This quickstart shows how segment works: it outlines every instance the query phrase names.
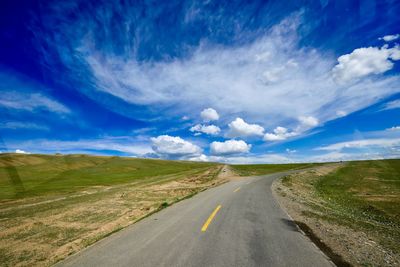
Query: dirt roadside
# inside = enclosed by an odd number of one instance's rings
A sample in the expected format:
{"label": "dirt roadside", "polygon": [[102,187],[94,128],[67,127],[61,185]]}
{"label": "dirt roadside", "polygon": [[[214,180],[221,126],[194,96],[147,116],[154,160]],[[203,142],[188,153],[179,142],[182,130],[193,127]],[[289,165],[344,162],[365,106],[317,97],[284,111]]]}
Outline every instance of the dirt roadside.
{"label": "dirt roadside", "polygon": [[[276,198],[281,206],[293,219],[299,227],[324,253],[328,255],[337,266],[400,266],[400,256],[382,247],[374,237],[366,232],[335,223],[329,220],[325,220],[323,210],[327,208],[326,203],[317,196],[313,185],[320,177],[340,168],[343,164],[331,164],[300,172],[292,175],[289,183],[285,182],[285,178],[274,181],[272,189]],[[308,216],[313,213],[315,216]]]}

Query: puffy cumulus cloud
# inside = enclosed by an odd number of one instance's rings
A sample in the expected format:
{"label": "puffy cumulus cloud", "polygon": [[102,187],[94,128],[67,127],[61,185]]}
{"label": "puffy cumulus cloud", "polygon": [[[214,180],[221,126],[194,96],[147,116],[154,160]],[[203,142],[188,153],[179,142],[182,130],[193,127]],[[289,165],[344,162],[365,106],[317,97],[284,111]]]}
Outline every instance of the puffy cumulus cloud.
{"label": "puffy cumulus cloud", "polygon": [[202,149],[198,146],[187,141],[179,137],[175,137],[167,135],[162,135],[160,136],[151,138],[152,148],[154,152],[162,156],[167,157],[177,157],[192,156],[201,155]]}
{"label": "puffy cumulus cloud", "polygon": [[227,134],[227,136],[232,137],[237,137],[256,136],[262,136],[264,133],[264,128],[261,126],[257,124],[249,124],[245,122],[242,118],[236,118],[235,120],[228,124],[229,128],[229,130]]}
{"label": "puffy cumulus cloud", "polygon": [[316,118],[312,116],[301,116],[297,119],[300,123],[295,129],[295,130],[290,132],[287,128],[279,126],[274,129],[272,133],[266,133],[264,136],[264,141],[281,141],[291,137],[297,136],[310,129],[311,128],[315,127],[319,124],[319,120]]}
{"label": "puffy cumulus cloud", "polygon": [[211,108],[205,108],[200,114],[201,118],[206,122],[218,120],[219,119],[219,115],[215,109]]}
{"label": "puffy cumulus cloud", "polygon": [[383,40],[387,42],[390,42],[396,40],[400,38],[400,34],[395,34],[393,35],[387,35],[381,38],[379,38],[379,39]]}
{"label": "puffy cumulus cloud", "polygon": [[211,154],[216,155],[230,155],[235,154],[246,153],[250,151],[251,147],[251,145],[246,143],[242,140],[229,140],[222,142],[218,142],[216,141],[212,142],[210,146],[210,150]]}
{"label": "puffy cumulus cloud", "polygon": [[20,149],[16,149],[15,152],[15,153],[20,154],[30,154],[30,153]]}
{"label": "puffy cumulus cloud", "polygon": [[299,120],[302,125],[299,127],[303,126],[309,128],[311,128],[317,126],[319,123],[318,119],[312,116],[301,116],[300,115]]}
{"label": "puffy cumulus cloud", "polygon": [[372,74],[378,74],[383,73],[393,68],[394,64],[392,61],[400,60],[400,50],[399,46],[397,46],[390,48],[386,45],[381,48],[375,47],[359,48],[354,50],[352,53],[340,56],[338,59],[338,63],[332,70],[333,79],[340,83],[344,83]]}
{"label": "puffy cumulus cloud", "polygon": [[370,138],[368,139],[358,140],[341,142],[333,144],[326,146],[319,147],[314,150],[318,150],[335,151],[340,151],[346,148],[354,148],[358,149],[362,148],[373,147],[388,148],[400,145],[400,138]]}
{"label": "puffy cumulus cloud", "polygon": [[267,141],[279,141],[284,140],[290,137],[292,137],[298,135],[298,133],[294,132],[289,132],[287,128],[279,126],[273,130],[273,133],[266,133],[264,136],[264,140]]}
{"label": "puffy cumulus cloud", "polygon": [[204,125],[198,124],[190,128],[190,131],[193,132],[203,133],[211,135],[217,135],[221,130],[220,128],[214,125]]}

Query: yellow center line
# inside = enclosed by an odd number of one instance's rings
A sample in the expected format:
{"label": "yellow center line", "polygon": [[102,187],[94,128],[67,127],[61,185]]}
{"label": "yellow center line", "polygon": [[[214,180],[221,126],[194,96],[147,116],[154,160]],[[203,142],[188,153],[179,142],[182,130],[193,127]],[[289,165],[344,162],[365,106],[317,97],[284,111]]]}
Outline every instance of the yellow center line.
{"label": "yellow center line", "polygon": [[239,187],[232,192],[236,192],[239,191],[241,187]]}
{"label": "yellow center line", "polygon": [[202,232],[205,232],[207,229],[209,225],[221,207],[221,205],[218,205],[216,208],[206,221],[201,229]]}

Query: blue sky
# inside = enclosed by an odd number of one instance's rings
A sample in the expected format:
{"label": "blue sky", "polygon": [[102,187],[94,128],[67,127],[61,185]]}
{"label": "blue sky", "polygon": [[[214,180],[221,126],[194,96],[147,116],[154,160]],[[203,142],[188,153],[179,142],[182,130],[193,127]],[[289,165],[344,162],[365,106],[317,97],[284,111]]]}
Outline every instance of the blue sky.
{"label": "blue sky", "polygon": [[5,1],[0,12],[0,151],[24,153],[80,153],[239,163],[269,163],[388,158],[400,158],[400,1],[359,0],[281,1],[120,1],[59,1]]}

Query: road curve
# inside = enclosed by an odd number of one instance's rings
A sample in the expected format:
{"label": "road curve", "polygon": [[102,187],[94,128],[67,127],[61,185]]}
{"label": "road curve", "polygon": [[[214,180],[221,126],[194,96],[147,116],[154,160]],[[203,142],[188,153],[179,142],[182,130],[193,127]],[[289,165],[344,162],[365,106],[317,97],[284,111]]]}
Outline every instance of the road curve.
{"label": "road curve", "polygon": [[175,204],[105,239],[57,264],[57,266],[168,266],[306,266],[330,266],[334,265],[307,238],[300,233],[273,197],[271,190],[272,181],[286,174],[286,172],[264,176],[248,178],[227,183],[200,193],[191,198]]}

